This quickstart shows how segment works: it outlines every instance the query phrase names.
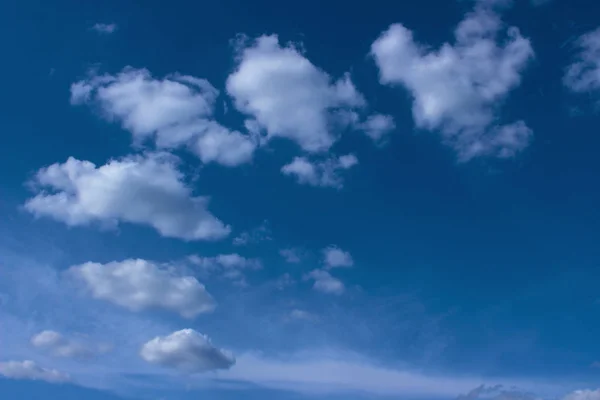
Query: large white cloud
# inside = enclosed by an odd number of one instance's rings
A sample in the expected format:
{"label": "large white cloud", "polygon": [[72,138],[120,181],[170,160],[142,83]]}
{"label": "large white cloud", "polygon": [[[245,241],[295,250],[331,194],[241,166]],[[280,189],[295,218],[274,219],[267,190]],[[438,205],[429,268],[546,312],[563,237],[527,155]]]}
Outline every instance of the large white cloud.
{"label": "large white cloud", "polygon": [[186,145],[205,163],[215,162],[227,166],[234,166],[251,161],[257,144],[252,137],[228,129],[216,122],[213,115],[215,102],[219,93],[208,81],[196,77],[174,74],[161,79],[156,79],[145,69],[127,68],[115,75],[93,75],[87,79],[74,83],[71,87],[71,104],[88,104],[96,106],[107,119],[120,122],[123,128],[131,132],[138,143],[153,137],[158,147],[167,148]]}
{"label": "large white cloud", "polygon": [[106,345],[97,345],[66,337],[57,331],[45,330],[33,336],[30,343],[35,347],[49,352],[52,356],[60,357],[82,359],[88,359],[93,357],[110,349],[110,347]]}
{"label": "large white cloud", "polygon": [[112,262],[104,264],[90,262],[72,267],[67,272],[85,287],[94,298],[106,301],[133,311],[140,311],[150,309],[162,309],[177,313],[186,318],[193,318],[200,314],[213,311],[216,305],[214,300],[201,283],[195,277],[179,274],[174,269],[161,266],[149,261],[138,259],[130,259],[119,262]]}
{"label": "large white cloud", "polygon": [[281,46],[276,35],[260,37],[248,46],[241,48],[239,56],[239,63],[236,69],[227,79],[227,90],[234,100],[236,108],[252,118],[246,124],[265,131],[267,138],[280,137],[293,140],[304,150],[310,152],[327,151],[337,139],[335,128],[342,128],[354,123],[357,116],[356,112],[367,104],[354,85],[349,75],[345,75],[339,79],[334,81],[328,74],[314,65],[294,45]]}
{"label": "large white cloud", "polygon": [[350,253],[341,249],[336,246],[329,246],[323,250],[324,264],[329,268],[346,267],[350,267],[354,265],[353,259]]}
{"label": "large white cloud", "polygon": [[24,380],[39,380],[54,383],[60,383],[67,382],[71,380],[70,376],[66,373],[53,369],[45,368],[41,367],[31,360],[27,360],[23,361],[14,361],[0,362],[0,376],[4,376],[6,378]]}
{"label": "large white cloud", "polygon": [[328,271],[316,269],[308,273],[305,277],[305,279],[314,280],[313,288],[318,291],[329,294],[341,295],[345,290],[345,286],[342,281],[337,278],[333,277]]}
{"label": "large white cloud", "polygon": [[[455,44],[446,43],[436,50],[417,43],[412,32],[402,24],[392,24],[372,45],[371,52],[379,69],[381,84],[402,86],[411,93],[413,104],[413,117],[418,128],[440,131],[444,142],[454,148],[460,161],[467,161],[475,157],[486,156],[509,158],[521,151],[530,143],[532,132],[523,121],[498,126],[497,109],[509,92],[520,84],[522,72],[534,54],[529,40],[523,37],[516,27],[505,28],[498,15],[492,10],[493,4],[479,2],[474,11],[467,14],[454,31]],[[500,45],[498,37],[501,32],[506,32],[506,37]]]}
{"label": "large white cloud", "polygon": [[225,225],[207,210],[208,197],[193,197],[192,190],[185,184],[183,175],[177,168],[177,158],[163,154],[152,154],[144,156],[131,156],[118,160],[113,160],[99,167],[90,162],[70,158],[64,163],[51,165],[38,171],[35,177],[38,189],[49,187],[52,192],[40,190],[36,196],[26,202],[25,208],[37,216],[50,217],[71,226],[78,226],[100,223],[106,225],[116,225],[120,222],[125,222],[153,226],[162,236],[193,240],[210,240],[222,238],[229,234],[231,228]]}
{"label": "large white cloud", "polygon": [[575,61],[567,68],[563,81],[567,88],[576,93],[596,92],[600,92],[600,27],[579,37],[576,43],[577,52]]}
{"label": "large white cloud", "polygon": [[140,352],[140,356],[147,362],[167,367],[174,368],[187,373],[199,373],[223,369],[228,369],[235,364],[235,359],[232,354],[224,350],[216,348],[207,336],[191,329],[185,329],[174,332],[167,336],[161,337],[156,337],[143,345]]}
{"label": "large white cloud", "polygon": [[281,172],[285,175],[294,176],[298,183],[312,186],[325,187],[330,187],[340,189],[343,187],[343,180],[339,172],[347,170],[358,164],[358,159],[352,154],[347,154],[337,158],[333,157],[320,161],[311,161],[305,157],[295,157],[290,163],[283,166]]}

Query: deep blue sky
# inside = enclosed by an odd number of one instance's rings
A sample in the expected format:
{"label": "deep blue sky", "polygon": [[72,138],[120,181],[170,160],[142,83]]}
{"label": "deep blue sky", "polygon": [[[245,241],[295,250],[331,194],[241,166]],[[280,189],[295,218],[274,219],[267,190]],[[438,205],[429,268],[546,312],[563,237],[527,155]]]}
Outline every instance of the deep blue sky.
{"label": "deep blue sky", "polygon": [[[598,112],[600,82],[585,93],[575,93],[562,81],[566,71],[579,57],[577,38],[599,27],[600,7],[591,0],[554,0],[538,6],[519,0],[512,6],[493,10],[507,26],[516,26],[530,42],[534,54],[519,72],[520,81],[489,106],[498,125],[522,119],[533,132],[531,143],[506,160],[488,155],[458,162],[455,148],[442,141],[444,126],[427,129],[415,122],[410,84],[384,85],[370,46],[392,23],[400,23],[413,32],[416,41],[434,50],[445,42],[454,43],[453,29],[475,5],[472,1],[273,2],[225,0],[211,3],[182,0],[134,2],[21,1],[0,4],[0,36],[3,44],[0,160],[0,303],[0,317],[11,322],[0,328],[0,362],[30,359],[46,368],[56,368],[73,376],[72,386],[0,378],[0,397],[10,399],[59,397],[112,399],[115,392],[133,397],[157,398],[152,391],[173,399],[209,394],[214,398],[304,398],[299,381],[270,385],[253,378],[234,376],[249,387],[214,386],[212,378],[183,375],[167,368],[148,369],[135,353],[145,341],[188,327],[210,336],[217,347],[231,349],[237,357],[259,353],[271,361],[309,352],[316,361],[333,358],[406,371],[457,381],[457,393],[391,390],[395,396],[456,397],[468,389],[468,382],[512,385],[550,397],[561,397],[573,389],[596,389],[599,370],[590,366],[600,358],[600,306],[597,285],[600,274],[600,212]],[[232,40],[241,33],[252,39],[276,33],[282,47],[291,41],[304,57],[335,80],[347,72],[368,104],[368,111],[392,116],[396,124],[384,146],[377,146],[359,130],[346,129],[328,152],[315,155],[287,139],[277,139],[255,151],[252,162],[233,167],[203,162],[182,147],[172,150],[181,160],[179,167],[194,195],[211,195],[210,212],[233,228],[229,237],[211,241],[167,237],[146,224],[120,222],[117,229],[103,229],[98,222],[71,227],[47,215],[36,218],[23,207],[29,198],[45,193],[29,184],[38,169],[73,158],[101,164],[143,152],[117,118],[103,118],[100,103],[70,104],[70,85],[90,78],[90,68],[115,77],[125,66],[149,70],[154,80],[178,73],[206,79],[220,92],[214,115],[223,126],[246,134],[243,113],[227,90],[226,81],[240,65]],[[203,276],[195,266],[187,266],[219,303],[214,312],[189,320],[164,310],[132,311],[70,289],[57,272],[89,261],[103,264],[137,258],[159,263],[178,263],[193,254],[208,258],[231,253],[260,260],[264,268],[246,272],[247,287],[240,287],[214,276]],[[343,188],[310,186],[283,174],[280,169],[298,155],[311,159],[355,153],[359,164],[343,172]],[[82,363],[53,357],[29,344],[30,336],[49,328],[66,336],[85,335],[92,342],[108,342],[115,347],[112,353],[84,362],[83,378],[77,374]],[[323,267],[322,250],[332,245],[351,253],[353,267],[327,270],[346,285],[343,295],[319,293],[307,274]],[[315,391],[324,398],[336,398],[339,394],[379,396],[369,388],[328,388],[326,381]],[[231,239],[264,226],[270,239],[235,247]],[[301,263],[286,263],[278,251],[293,247],[301,256]],[[296,282],[280,291],[272,286],[285,273]],[[153,374],[168,373],[168,383],[152,389]],[[115,24],[115,32],[101,33],[91,29],[96,23]],[[131,314],[130,333],[110,336]],[[307,312],[301,321],[289,322],[291,309]],[[86,314],[87,304],[95,309],[88,320],[70,320]],[[122,376],[137,373],[147,377],[134,382]],[[126,362],[113,355],[131,353]]]}

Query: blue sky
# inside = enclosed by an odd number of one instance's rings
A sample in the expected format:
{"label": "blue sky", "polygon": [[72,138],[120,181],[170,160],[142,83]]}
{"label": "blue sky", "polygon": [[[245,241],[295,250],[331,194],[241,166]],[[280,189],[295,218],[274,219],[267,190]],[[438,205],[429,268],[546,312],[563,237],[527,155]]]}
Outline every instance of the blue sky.
{"label": "blue sky", "polygon": [[7,399],[83,398],[98,399],[263,399],[532,399],[599,400],[600,359],[598,278],[600,218],[598,111],[600,93],[600,8],[590,0],[508,1],[503,0],[327,2],[220,1],[209,4],[182,0],[164,2],[29,1],[0,4],[4,54],[0,160],[0,314],[0,392]]}

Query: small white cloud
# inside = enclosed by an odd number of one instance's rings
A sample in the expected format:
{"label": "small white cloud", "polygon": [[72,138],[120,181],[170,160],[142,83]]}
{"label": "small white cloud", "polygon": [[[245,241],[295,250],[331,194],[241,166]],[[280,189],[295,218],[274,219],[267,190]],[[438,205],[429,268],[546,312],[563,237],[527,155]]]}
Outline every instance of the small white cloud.
{"label": "small white cloud", "polygon": [[324,262],[327,268],[350,267],[354,265],[354,262],[350,253],[342,250],[338,247],[334,246],[329,246],[323,250]]}
{"label": "small white cloud", "polygon": [[567,69],[563,81],[566,87],[574,93],[600,93],[600,27],[579,37],[575,43],[577,51],[575,60]]}
{"label": "small white cloud", "polygon": [[49,330],[45,330],[32,337],[31,342],[33,346],[49,352],[53,356],[59,357],[81,359],[88,359],[93,357],[110,349],[110,347],[106,345],[94,345],[66,337],[58,332]]}
{"label": "small white cloud", "polygon": [[356,118],[355,112],[367,104],[352,82],[348,73],[334,82],[328,74],[311,63],[300,50],[291,44],[281,46],[276,35],[260,37],[247,46],[241,40],[238,44],[238,64],[236,70],[227,79],[227,91],[231,95],[238,110],[250,116],[247,126],[252,126],[255,131],[265,130],[267,140],[277,137],[286,138],[295,142],[304,150],[310,152],[319,152],[326,151],[339,139],[334,127],[345,128]]}
{"label": "small white cloud", "polygon": [[280,249],[279,254],[284,258],[287,263],[300,263],[301,261],[301,257],[300,250],[293,248],[288,248],[284,249]]}
{"label": "small white cloud", "polygon": [[10,379],[29,380],[38,380],[53,383],[60,383],[69,382],[71,379],[69,375],[55,369],[42,368],[33,361],[29,360],[23,361],[14,361],[0,362],[0,375]]}
{"label": "small white cloud", "polygon": [[207,210],[208,197],[192,197],[192,189],[185,184],[183,175],[177,168],[177,159],[172,156],[163,154],[131,156],[118,160],[112,160],[100,167],[88,161],[81,161],[71,157],[63,164],[54,164],[38,171],[34,179],[39,188],[48,187],[55,193],[39,190],[38,194],[26,202],[25,209],[37,216],[49,217],[65,223],[70,226],[82,226],[94,223],[116,226],[120,222],[125,222],[152,226],[163,236],[191,240],[213,240],[223,238],[229,234],[231,228],[225,225]]}
{"label": "small white cloud", "polygon": [[292,162],[283,166],[281,170],[284,175],[294,176],[298,183],[318,187],[330,187],[340,189],[343,187],[343,180],[340,174],[341,171],[349,169],[359,163],[358,160],[352,153],[335,158],[330,158],[323,161],[312,162],[304,157],[295,157]]}
{"label": "small white cloud", "polygon": [[317,316],[307,311],[299,309],[295,309],[290,312],[289,317],[290,320],[305,321],[313,321],[317,320]]}
{"label": "small white cloud", "polygon": [[369,137],[376,143],[381,143],[385,140],[386,136],[396,128],[395,122],[392,116],[388,115],[379,114],[375,114],[368,117],[366,121],[365,121],[359,125],[368,137]]}
{"label": "small white cloud", "polygon": [[104,23],[96,23],[91,29],[100,34],[111,34],[115,32],[118,28],[117,24],[112,23],[108,24]]}
{"label": "small white cloud", "polygon": [[213,311],[216,305],[212,297],[195,277],[177,274],[174,270],[162,267],[149,261],[138,259],[130,259],[119,262],[112,262],[104,264],[90,262],[69,268],[68,273],[73,276],[88,289],[92,297],[103,300],[136,312],[149,309],[163,309],[177,313],[186,318],[193,318],[200,314]]}
{"label": "small white cloud", "polygon": [[587,389],[582,390],[577,390],[572,392],[565,396],[562,400],[600,400],[600,389],[593,390]]}
{"label": "small white cloud", "polygon": [[156,337],[144,344],[139,354],[146,362],[172,368],[189,373],[199,373],[223,369],[228,369],[235,364],[235,359],[232,354],[224,350],[216,348],[208,337],[191,329],[184,329],[163,337]]}
{"label": "small white cloud", "polygon": [[75,105],[88,104],[98,107],[106,119],[120,122],[123,128],[131,132],[137,144],[143,143],[146,139],[153,138],[159,148],[168,149],[185,145],[205,163],[213,162],[231,167],[250,162],[257,146],[253,138],[236,131],[231,131],[214,120],[214,109],[219,93],[207,80],[185,75],[172,74],[162,79],[156,79],[145,69],[127,68],[115,75],[93,75],[87,79],[76,82],[71,87],[71,103]]}
{"label": "small white cloud", "polygon": [[371,53],[379,69],[381,84],[400,85],[410,92],[413,98],[413,117],[417,127],[441,133],[443,141],[457,152],[459,160],[465,162],[477,157],[490,156],[501,158],[512,157],[529,145],[532,135],[531,130],[521,121],[497,127],[497,110],[510,91],[519,85],[523,71],[534,55],[530,41],[522,36],[516,27],[506,28],[506,38],[500,46],[497,42],[497,37],[504,29],[503,23],[493,9],[495,5],[484,1],[478,3],[474,11],[467,14],[454,31],[455,44],[446,43],[436,50],[416,42],[411,31],[401,24],[393,24],[372,44]]}
{"label": "small white cloud", "polygon": [[321,292],[330,294],[341,295],[345,291],[345,287],[342,281],[334,277],[328,272],[324,270],[314,270],[306,275],[305,279],[310,279],[315,281],[313,287],[316,290]]}

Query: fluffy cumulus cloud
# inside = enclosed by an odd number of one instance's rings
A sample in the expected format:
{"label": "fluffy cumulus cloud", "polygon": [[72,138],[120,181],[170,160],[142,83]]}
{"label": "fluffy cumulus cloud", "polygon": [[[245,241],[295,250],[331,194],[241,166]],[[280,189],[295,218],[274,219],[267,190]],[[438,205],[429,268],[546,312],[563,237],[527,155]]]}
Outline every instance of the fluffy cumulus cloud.
{"label": "fluffy cumulus cloud", "polygon": [[68,274],[85,287],[94,298],[106,301],[135,312],[150,309],[161,309],[177,313],[186,318],[193,318],[200,314],[213,311],[216,305],[214,300],[201,283],[195,277],[180,274],[172,268],[163,267],[152,262],[139,259],[129,259],[119,262],[112,262],[104,264],[90,262],[72,267],[68,270]]}
{"label": "fluffy cumulus cloud", "polygon": [[119,122],[123,128],[131,132],[138,144],[149,138],[154,138],[157,146],[163,148],[186,146],[192,151],[205,163],[215,162],[227,166],[236,166],[251,161],[256,147],[256,141],[248,135],[225,128],[214,119],[214,108],[219,92],[206,80],[190,76],[173,74],[161,79],[154,78],[146,69],[127,68],[115,75],[92,75],[87,79],[76,82],[71,87],[71,104],[89,104],[95,106],[105,118]]}
{"label": "fluffy cumulus cloud", "polygon": [[[445,143],[455,149],[461,162],[482,156],[509,158],[514,156],[529,145],[533,133],[522,120],[499,126],[496,111],[509,92],[520,84],[522,73],[534,54],[529,40],[521,35],[516,27],[505,28],[500,18],[493,9],[493,4],[484,1],[478,3],[474,11],[467,14],[455,30],[455,44],[445,43],[438,49],[432,49],[416,42],[411,31],[401,24],[393,24],[372,44],[371,53],[379,69],[381,83],[387,85],[402,86],[411,94],[413,101],[413,117],[417,127],[440,132]],[[500,33],[505,33],[505,38],[499,43]]]}
{"label": "fluffy cumulus cloud", "polygon": [[31,344],[35,347],[48,352],[52,355],[58,357],[81,359],[88,359],[93,357],[110,349],[110,347],[106,345],[96,345],[66,337],[57,331],[46,330],[34,335],[31,339]]}
{"label": "fluffy cumulus cloud", "polygon": [[163,236],[191,240],[212,240],[222,238],[229,234],[230,228],[210,213],[207,208],[208,197],[194,197],[191,190],[184,181],[184,176],[177,168],[177,158],[163,154],[132,156],[110,161],[106,164],[99,167],[90,162],[70,158],[64,163],[53,164],[38,171],[35,177],[35,183],[39,191],[36,196],[26,202],[25,208],[37,216],[49,217],[65,223],[70,226],[79,226],[99,223],[105,226],[116,226],[120,222],[125,222],[151,226]]}
{"label": "fluffy cumulus cloud", "polygon": [[313,288],[318,291],[329,294],[341,295],[345,291],[345,287],[342,281],[332,276],[328,271],[322,270],[317,269],[312,271],[305,276],[305,279],[314,281]]}
{"label": "fluffy cumulus cloud", "polygon": [[595,30],[587,33],[578,38],[576,45],[577,52],[575,61],[567,68],[564,78],[564,83],[568,89],[576,93],[584,93],[591,92],[600,93],[600,27]]}
{"label": "fluffy cumulus cloud", "polygon": [[140,355],[146,362],[159,365],[165,367],[173,368],[188,373],[199,373],[224,369],[228,369],[235,364],[235,359],[232,354],[224,350],[215,347],[207,336],[191,329],[184,329],[163,337],[159,336],[145,343],[141,349]]}
{"label": "fluffy cumulus cloud", "polygon": [[112,23],[106,24],[108,23],[96,23],[96,24],[92,26],[92,30],[100,34],[110,34],[115,33],[118,28],[117,24]]}
{"label": "fluffy cumulus cloud", "polygon": [[350,253],[341,249],[336,246],[329,246],[323,250],[323,260],[327,268],[350,267],[354,265],[353,259]]}
{"label": "fluffy cumulus cloud", "polygon": [[234,100],[236,108],[249,116],[248,126],[252,126],[266,133],[266,140],[276,137],[286,138],[294,141],[304,150],[310,152],[327,151],[337,139],[335,127],[342,128],[354,123],[358,116],[355,112],[366,105],[364,98],[357,90],[348,74],[336,80],[310,62],[299,49],[290,44],[282,47],[277,36],[260,36],[249,45],[241,47],[236,70],[227,79],[227,90]]}
{"label": "fluffy cumulus cloud", "polygon": [[38,380],[53,383],[61,383],[70,381],[70,376],[66,373],[54,369],[44,368],[40,366],[33,361],[29,360],[23,361],[14,361],[0,362],[0,376],[11,379],[28,380]]}
{"label": "fluffy cumulus cloud", "polygon": [[320,161],[311,161],[305,157],[295,157],[292,162],[283,166],[281,172],[285,175],[296,177],[297,182],[301,184],[319,187],[329,187],[339,189],[343,188],[343,179],[340,174],[341,171],[347,170],[358,164],[358,159],[352,153],[338,157],[333,157]]}

